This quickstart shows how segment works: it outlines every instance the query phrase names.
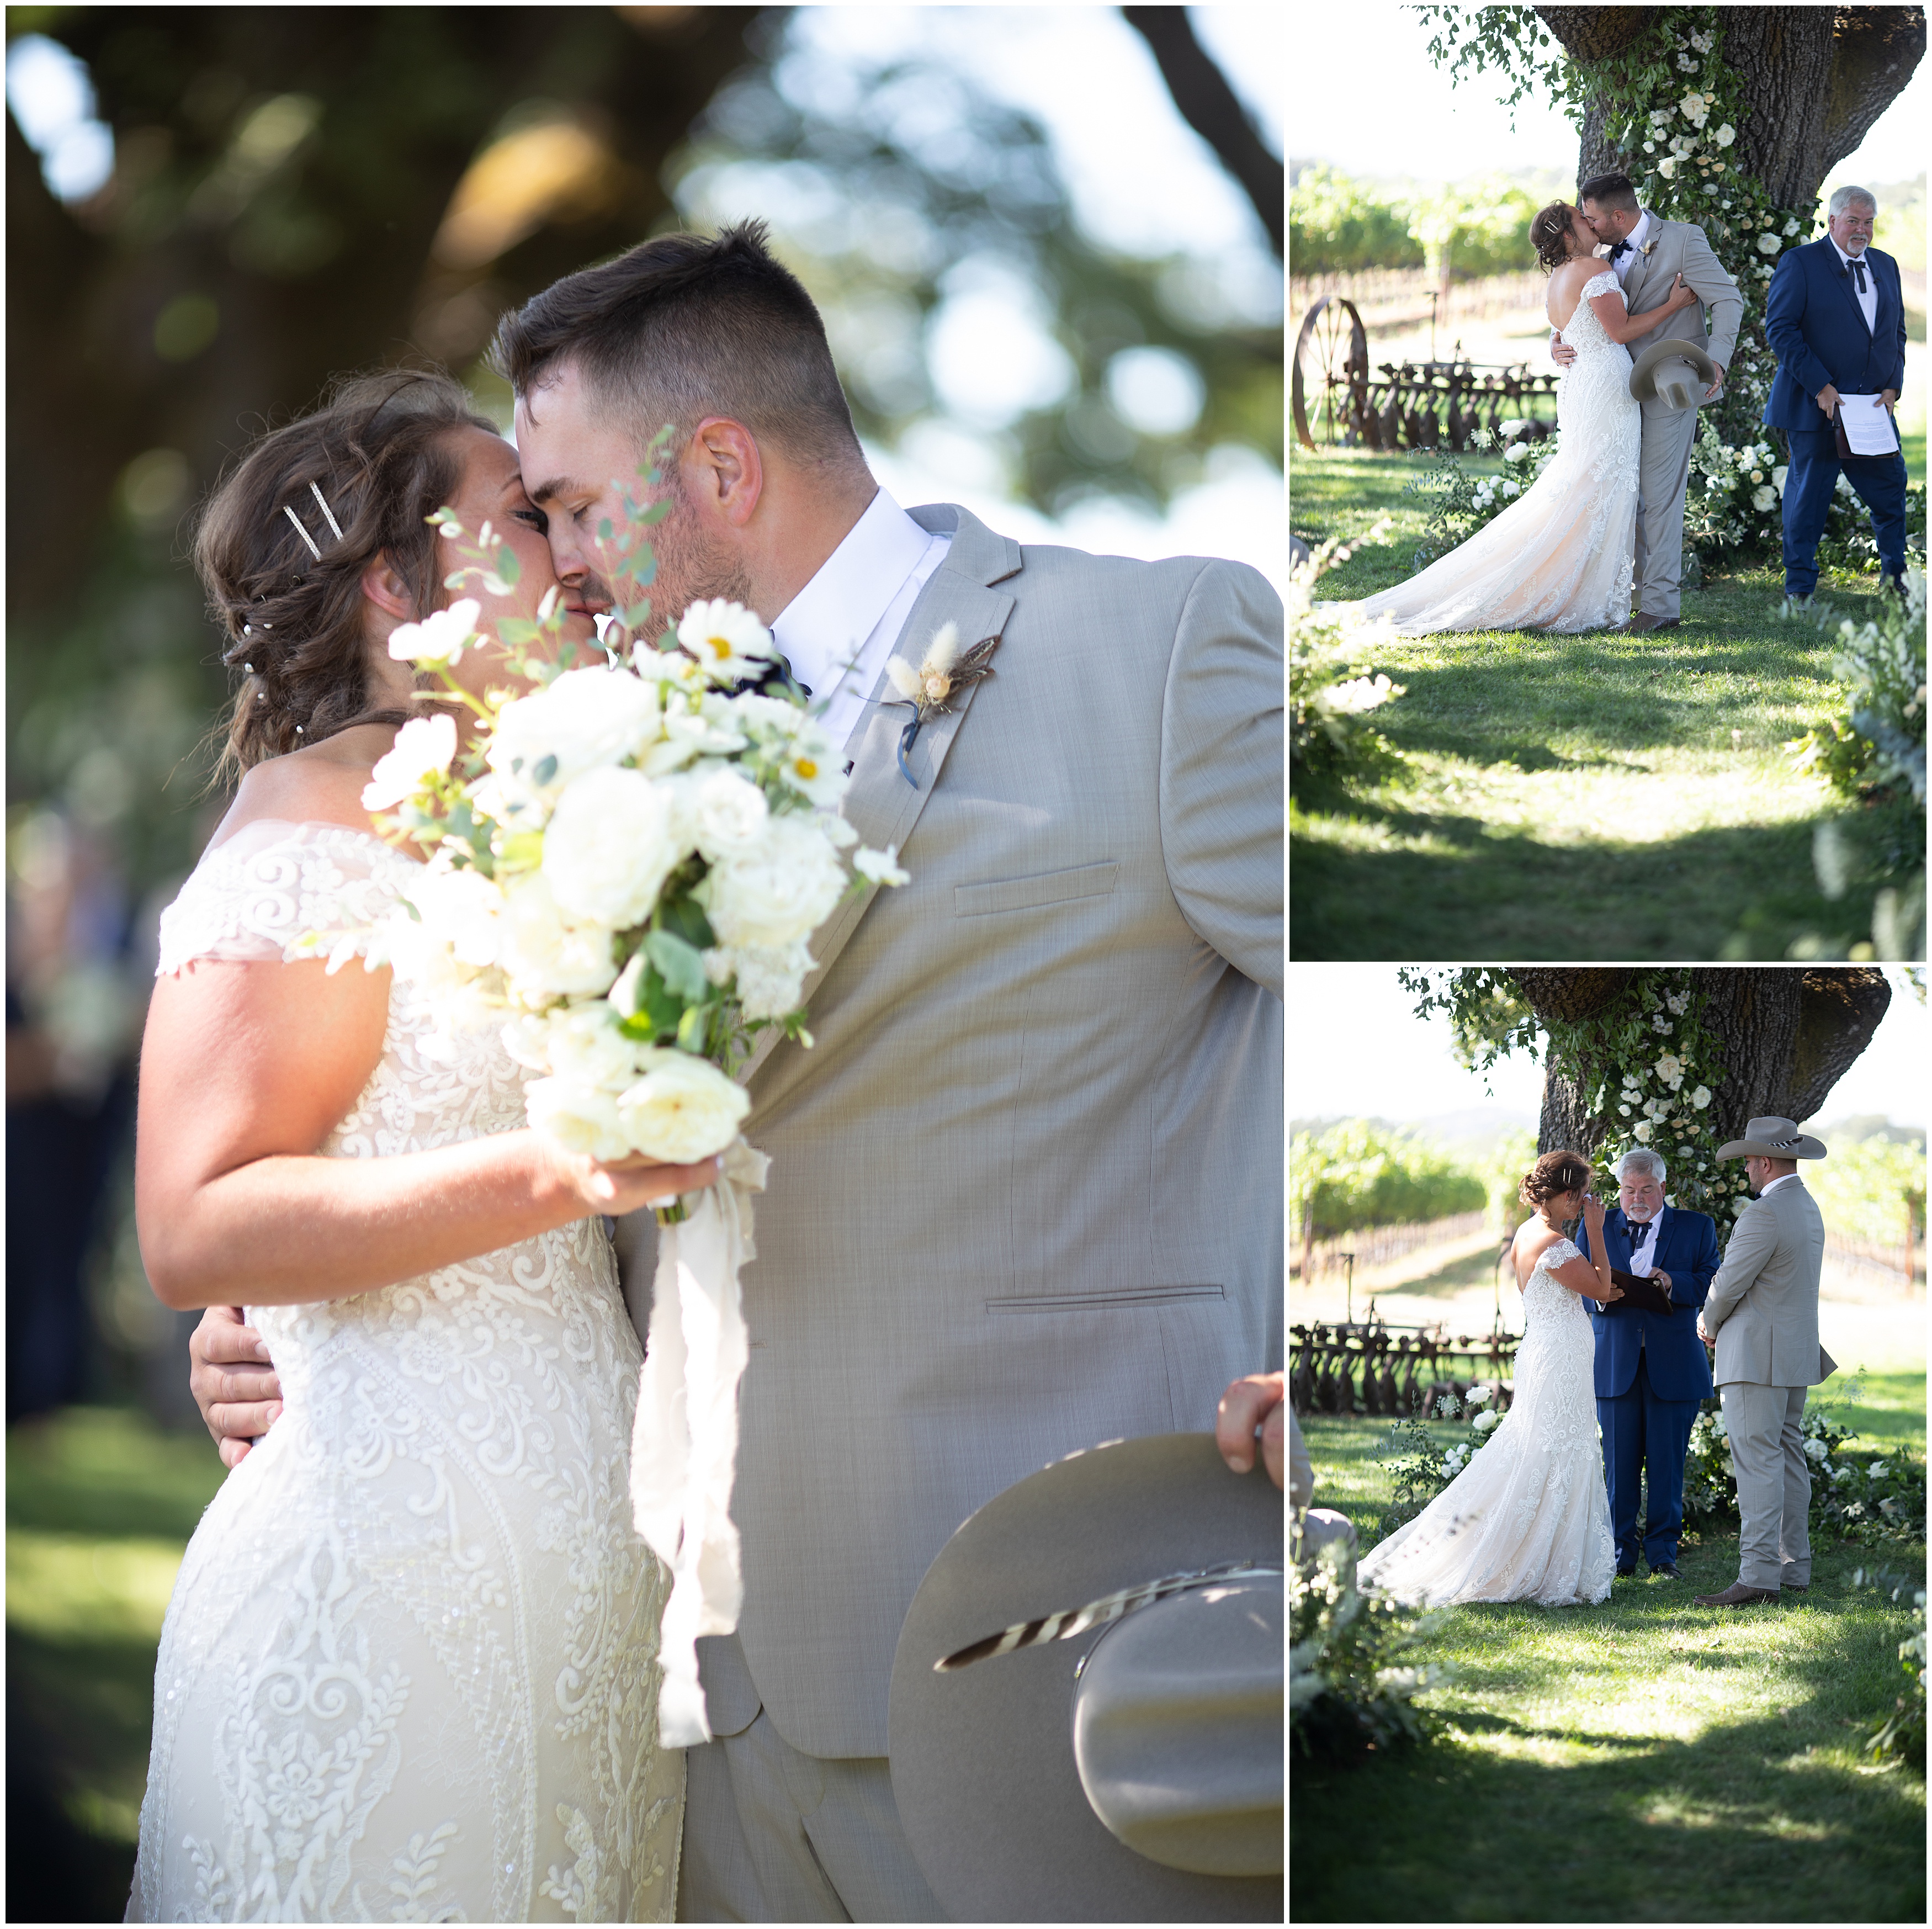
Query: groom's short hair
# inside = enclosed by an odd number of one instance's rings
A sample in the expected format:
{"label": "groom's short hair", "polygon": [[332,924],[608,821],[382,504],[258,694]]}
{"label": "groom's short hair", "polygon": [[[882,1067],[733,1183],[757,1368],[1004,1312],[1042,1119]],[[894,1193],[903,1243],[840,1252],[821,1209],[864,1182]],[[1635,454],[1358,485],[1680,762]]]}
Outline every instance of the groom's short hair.
{"label": "groom's short hair", "polygon": [[1579,190],[1579,201],[1594,201],[1602,208],[1635,213],[1640,205],[1635,187],[1628,176],[1621,172],[1609,172],[1591,177],[1582,182]]}
{"label": "groom's short hair", "polygon": [[614,260],[564,278],[502,319],[493,348],[493,362],[522,400],[572,363],[592,394],[634,422],[641,442],[668,421],[681,440],[707,416],[728,416],[800,460],[841,468],[864,461],[819,313],[802,284],[771,254],[764,223],[749,220],[724,229],[714,238],[678,233],[650,239]]}

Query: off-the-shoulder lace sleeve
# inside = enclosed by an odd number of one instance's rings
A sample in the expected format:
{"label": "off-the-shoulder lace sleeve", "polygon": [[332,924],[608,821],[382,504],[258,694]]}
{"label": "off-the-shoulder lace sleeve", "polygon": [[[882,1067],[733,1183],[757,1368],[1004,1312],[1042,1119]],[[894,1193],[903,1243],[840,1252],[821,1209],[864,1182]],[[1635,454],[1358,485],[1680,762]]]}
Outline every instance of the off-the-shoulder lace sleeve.
{"label": "off-the-shoulder lace sleeve", "polygon": [[158,976],[172,974],[194,959],[283,962],[308,933],[338,933],[371,926],[387,912],[416,865],[371,834],[333,824],[262,820],[250,824],[204,857],[160,919]]}
{"label": "off-the-shoulder lace sleeve", "polygon": [[1600,293],[1615,292],[1622,298],[1623,290],[1614,271],[1605,271],[1592,278],[1585,285],[1580,298],[1586,302]]}
{"label": "off-the-shoulder lace sleeve", "polygon": [[1552,1270],[1570,1260],[1582,1257],[1580,1249],[1568,1238],[1560,1237],[1543,1250],[1539,1263],[1546,1270]]}

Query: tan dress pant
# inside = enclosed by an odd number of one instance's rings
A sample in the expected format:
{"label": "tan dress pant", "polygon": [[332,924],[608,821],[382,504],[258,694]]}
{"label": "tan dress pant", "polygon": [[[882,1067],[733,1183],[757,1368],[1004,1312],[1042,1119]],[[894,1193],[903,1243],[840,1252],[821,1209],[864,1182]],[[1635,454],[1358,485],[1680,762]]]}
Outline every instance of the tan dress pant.
{"label": "tan dress pant", "polygon": [[1811,1490],[1810,1467],[1804,1454],[1801,1425],[1808,1388],[1732,1382],[1719,1388],[1738,1492],[1741,1522],[1739,1580],[1748,1587],[1774,1591],[1784,1586],[1807,1586],[1810,1580],[1811,1552],[1808,1537],[1808,1509]]}

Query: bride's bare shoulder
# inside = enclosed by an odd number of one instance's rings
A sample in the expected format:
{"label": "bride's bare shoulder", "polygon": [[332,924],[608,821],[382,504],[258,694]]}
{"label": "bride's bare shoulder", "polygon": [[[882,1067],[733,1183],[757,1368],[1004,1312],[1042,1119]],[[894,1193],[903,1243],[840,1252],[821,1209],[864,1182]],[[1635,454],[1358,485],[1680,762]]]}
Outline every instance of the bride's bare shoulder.
{"label": "bride's bare shoulder", "polygon": [[326,823],[369,832],[374,827],[360,800],[374,761],[394,735],[384,727],[361,726],[311,747],[264,760],[244,772],[230,809],[211,841],[211,848],[226,842],[248,824],[266,820],[292,823]]}

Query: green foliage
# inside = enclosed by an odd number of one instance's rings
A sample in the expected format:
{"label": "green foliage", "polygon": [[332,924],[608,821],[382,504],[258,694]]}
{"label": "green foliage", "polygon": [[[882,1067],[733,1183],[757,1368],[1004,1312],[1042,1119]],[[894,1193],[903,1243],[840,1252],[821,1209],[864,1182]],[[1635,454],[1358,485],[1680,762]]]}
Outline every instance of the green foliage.
{"label": "green foliage", "polygon": [[1508,465],[1500,475],[1475,474],[1466,470],[1463,457],[1445,447],[1415,454],[1425,472],[1405,487],[1403,494],[1420,498],[1430,510],[1424,542],[1414,552],[1414,568],[1418,573],[1494,520],[1534,483],[1557,454],[1558,439],[1555,434],[1537,442],[1523,438],[1524,421],[1502,422],[1494,433],[1485,430],[1474,456],[1480,460],[1485,447]]}
{"label": "green foliage", "polygon": [[1907,1681],[1906,1692],[1896,1698],[1894,1712],[1880,1724],[1870,1742],[1870,1751],[1880,1762],[1896,1759],[1916,1768],[1922,1778],[1925,1770],[1927,1732],[1925,1588],[1922,1582],[1882,1568],[1874,1570],[1855,1570],[1851,1585],[1870,1588],[1909,1613],[1912,1630],[1898,1645],[1899,1664]]}
{"label": "green foliage", "polygon": [[1435,188],[1410,203],[1410,230],[1425,248],[1428,267],[1439,278],[1452,274],[1468,278],[1521,271],[1534,265],[1535,256],[1528,232],[1540,204],[1523,188],[1492,175]]}
{"label": "green foliage", "polygon": [[1334,562],[1348,559],[1349,548],[1332,541],[1322,545],[1292,576],[1288,599],[1291,790],[1332,790],[1346,778],[1381,782],[1399,774],[1402,765],[1385,739],[1367,719],[1369,712],[1405,692],[1383,674],[1375,674],[1360,661],[1366,647],[1379,639],[1378,631],[1364,631],[1346,621],[1346,614],[1317,604],[1315,586]]}
{"label": "green foliage", "polygon": [[1575,116],[1584,100],[1579,72],[1529,5],[1502,5],[1467,8],[1450,4],[1423,4],[1417,9],[1425,24],[1434,23],[1439,30],[1428,48],[1432,63],[1448,68],[1454,86],[1466,74],[1479,76],[1492,70],[1511,87],[1502,104],[1511,109],[1530,95],[1549,99]]}
{"label": "green foliage", "polygon": [[1926,1202],[1926,1156],[1924,1146],[1876,1137],[1832,1144],[1828,1160],[1806,1166],[1806,1186],[1818,1202],[1828,1226],[1838,1237],[1874,1243],[1903,1242],[1907,1210],[1923,1228]]}
{"label": "green foliage", "polygon": [[1412,232],[1406,203],[1382,196],[1378,189],[1322,164],[1302,170],[1295,180],[1290,193],[1288,238],[1289,256],[1297,274],[1317,274],[1420,266],[1426,258],[1423,244]]}
{"label": "green foliage", "polygon": [[1304,1758],[1348,1760],[1425,1742],[1432,1731],[1430,1717],[1413,1699],[1417,1694],[1448,1679],[1448,1671],[1436,1664],[1414,1664],[1409,1660],[1442,1623],[1443,1614],[1416,1615],[1384,1597],[1364,1594],[1357,1588],[1354,1555],[1344,1542],[1330,1540],[1311,1557],[1304,1550],[1300,1518],[1291,1520],[1288,1576],[1289,1592],[1288,1709],[1291,1736]]}
{"label": "green foliage", "polygon": [[1470,1423],[1463,1439],[1443,1447],[1430,1433],[1423,1414],[1412,1414],[1391,1425],[1382,1454],[1394,1490],[1394,1499],[1381,1518],[1375,1542],[1383,1540],[1418,1515],[1467,1467],[1476,1453],[1488,1443],[1506,1417],[1495,1402],[1498,1390],[1492,1384],[1478,1383],[1470,1388],[1466,1402],[1450,1390],[1437,1395],[1430,1419],[1453,1420],[1467,1411]]}
{"label": "green foliage", "polygon": [[1488,1196],[1484,1179],[1450,1156],[1418,1139],[1358,1120],[1352,1119],[1318,1134],[1298,1134],[1290,1154],[1290,1199],[1297,1224],[1313,1238],[1330,1238],[1376,1226],[1419,1222],[1482,1209]]}

